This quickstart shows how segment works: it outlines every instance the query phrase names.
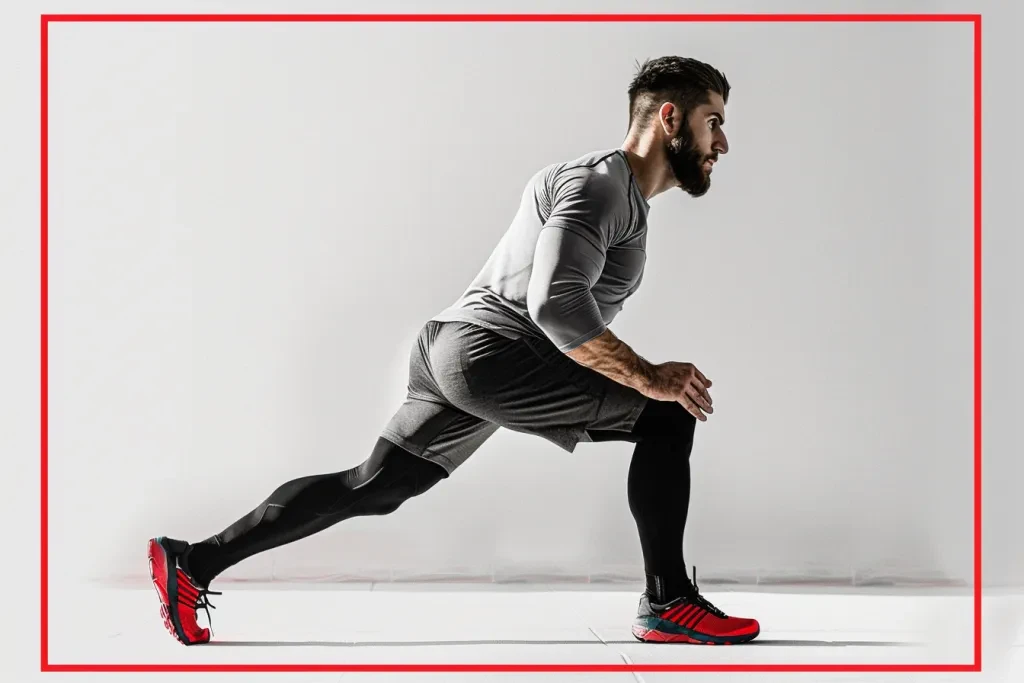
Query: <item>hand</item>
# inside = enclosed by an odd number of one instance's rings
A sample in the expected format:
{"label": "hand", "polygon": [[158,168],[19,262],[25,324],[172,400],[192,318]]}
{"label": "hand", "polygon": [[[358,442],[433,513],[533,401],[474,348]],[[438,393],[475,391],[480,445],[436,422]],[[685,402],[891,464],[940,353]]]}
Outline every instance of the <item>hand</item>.
{"label": "hand", "polygon": [[653,366],[653,375],[650,387],[646,393],[648,397],[657,400],[678,402],[699,421],[707,421],[706,413],[713,413],[712,400],[707,390],[713,383],[690,363],[667,362]]}

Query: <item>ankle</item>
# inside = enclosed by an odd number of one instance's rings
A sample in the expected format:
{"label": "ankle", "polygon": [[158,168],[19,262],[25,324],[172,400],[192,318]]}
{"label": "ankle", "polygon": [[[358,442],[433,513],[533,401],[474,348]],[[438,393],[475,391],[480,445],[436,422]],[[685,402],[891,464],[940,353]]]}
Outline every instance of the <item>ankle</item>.
{"label": "ankle", "polygon": [[688,580],[685,574],[671,573],[673,574],[646,574],[646,592],[650,599],[657,604],[665,604],[686,595],[686,587]]}
{"label": "ankle", "polygon": [[193,544],[189,544],[188,548],[181,554],[180,565],[182,570],[199,586],[205,588],[213,577],[209,575],[207,570],[209,566],[208,560],[210,551],[217,546],[208,540]]}

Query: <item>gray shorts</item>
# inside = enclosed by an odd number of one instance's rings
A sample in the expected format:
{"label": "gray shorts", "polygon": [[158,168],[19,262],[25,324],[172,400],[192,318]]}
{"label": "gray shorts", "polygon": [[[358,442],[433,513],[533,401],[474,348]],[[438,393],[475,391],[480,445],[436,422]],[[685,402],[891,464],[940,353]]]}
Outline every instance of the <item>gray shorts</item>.
{"label": "gray shorts", "polygon": [[630,432],[648,399],[638,392],[574,362],[547,340],[532,338],[511,339],[489,329],[468,323],[430,321],[422,328],[410,355],[408,393],[405,401],[386,426],[380,436],[412,453],[441,465],[450,473],[467,460],[499,427],[540,436],[572,453],[579,442],[591,441],[588,430]]}

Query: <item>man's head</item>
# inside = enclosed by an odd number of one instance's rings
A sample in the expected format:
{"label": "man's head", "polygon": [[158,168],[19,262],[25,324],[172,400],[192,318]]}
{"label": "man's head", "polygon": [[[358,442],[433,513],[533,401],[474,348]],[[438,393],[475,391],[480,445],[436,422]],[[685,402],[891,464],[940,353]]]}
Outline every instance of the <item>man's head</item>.
{"label": "man's head", "polygon": [[629,124],[631,132],[653,132],[657,144],[662,145],[670,167],[681,188],[694,197],[703,196],[710,187],[711,168],[720,155],[728,152],[728,143],[722,127],[725,121],[724,110],[728,101],[730,86],[724,74],[705,63],[689,58],[667,56],[643,62],[629,87]]}

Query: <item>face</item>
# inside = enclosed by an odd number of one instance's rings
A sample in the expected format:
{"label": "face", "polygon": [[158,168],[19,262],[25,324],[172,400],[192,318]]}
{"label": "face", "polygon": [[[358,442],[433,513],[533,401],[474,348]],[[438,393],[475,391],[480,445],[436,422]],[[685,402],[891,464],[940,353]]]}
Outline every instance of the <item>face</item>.
{"label": "face", "polygon": [[665,144],[666,155],[681,189],[694,197],[704,196],[710,188],[712,170],[720,155],[728,152],[728,143],[722,127],[725,121],[724,111],[725,107],[721,95],[710,91],[708,101],[691,110],[684,125],[678,125],[675,120],[680,116],[680,110],[670,105],[666,125],[666,132],[678,130]]}

